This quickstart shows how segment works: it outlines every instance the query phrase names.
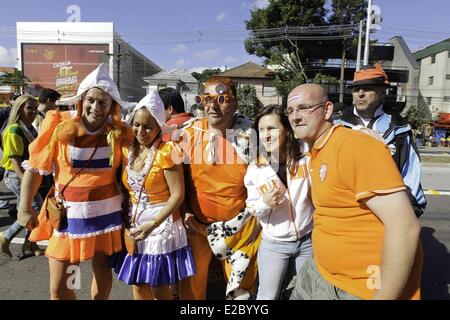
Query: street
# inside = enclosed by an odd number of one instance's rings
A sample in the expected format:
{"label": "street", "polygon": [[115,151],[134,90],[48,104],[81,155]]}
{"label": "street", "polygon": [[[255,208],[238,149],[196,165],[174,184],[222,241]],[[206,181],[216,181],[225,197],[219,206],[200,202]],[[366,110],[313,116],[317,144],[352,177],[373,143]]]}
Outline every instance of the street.
{"label": "street", "polygon": [[[450,195],[433,195],[429,190],[444,191],[450,191],[450,166],[432,166],[425,164],[422,175],[422,185],[427,194],[428,206],[426,212],[420,219],[422,227],[421,238],[424,250],[424,264],[422,280],[422,299],[450,299],[450,256],[448,248],[450,248],[450,219],[449,215]],[[31,257],[21,260],[16,257],[20,252],[21,245],[16,242],[23,242],[23,231],[10,247],[14,256],[12,260],[0,256],[0,299],[15,300],[21,300],[25,299],[36,300],[49,298],[49,291],[48,287],[49,281],[47,258],[45,256]],[[90,300],[90,285],[92,277],[90,263],[81,263],[81,285],[77,293],[78,299]],[[131,289],[115,279],[115,275],[110,299],[121,300],[132,300]],[[212,282],[208,291],[208,299],[221,299],[224,288],[222,283]],[[13,221],[7,214],[7,210],[0,210],[0,230],[5,230]],[[0,186],[0,198],[15,200],[13,196],[8,191],[2,182]]]}

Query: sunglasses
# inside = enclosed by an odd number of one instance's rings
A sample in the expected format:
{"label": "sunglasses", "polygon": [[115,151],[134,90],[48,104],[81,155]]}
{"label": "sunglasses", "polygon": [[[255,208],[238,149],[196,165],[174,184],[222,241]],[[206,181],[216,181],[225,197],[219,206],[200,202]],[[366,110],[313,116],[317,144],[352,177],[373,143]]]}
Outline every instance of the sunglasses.
{"label": "sunglasses", "polygon": [[213,103],[215,103],[221,107],[222,107],[227,103],[233,101],[235,97],[233,95],[223,94],[202,94],[204,95],[199,95],[195,96],[194,101],[198,104],[207,105]]}

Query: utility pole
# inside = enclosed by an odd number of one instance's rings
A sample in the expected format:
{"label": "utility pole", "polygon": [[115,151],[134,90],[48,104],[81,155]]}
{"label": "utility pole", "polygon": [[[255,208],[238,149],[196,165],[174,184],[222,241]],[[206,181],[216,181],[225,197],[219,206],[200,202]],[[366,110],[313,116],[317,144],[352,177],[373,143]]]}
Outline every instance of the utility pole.
{"label": "utility pole", "polygon": [[357,57],[356,66],[356,70],[357,72],[360,68],[361,62],[361,52],[362,40],[363,24],[363,20],[361,20],[359,24],[359,33],[358,42]]}
{"label": "utility pole", "polygon": [[370,34],[371,22],[371,18],[372,8],[371,10],[372,4],[372,0],[368,0],[367,16],[366,31],[365,47],[364,58],[364,65],[368,65],[369,61],[369,48]]}
{"label": "utility pole", "polygon": [[118,48],[117,57],[117,87],[120,93],[120,61],[122,56],[121,55],[120,49],[121,49],[120,43],[117,43]]}
{"label": "utility pole", "polygon": [[344,46],[343,48],[341,60],[340,86],[339,93],[339,102],[342,103],[343,103],[344,99],[344,95],[345,85],[344,87],[345,81],[344,77],[345,75],[345,68],[346,52],[347,48]]}

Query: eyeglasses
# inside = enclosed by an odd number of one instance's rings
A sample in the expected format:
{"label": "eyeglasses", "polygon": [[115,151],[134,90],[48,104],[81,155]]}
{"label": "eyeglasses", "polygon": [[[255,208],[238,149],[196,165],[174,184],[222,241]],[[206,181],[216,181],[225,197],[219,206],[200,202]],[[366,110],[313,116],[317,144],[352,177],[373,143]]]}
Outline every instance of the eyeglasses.
{"label": "eyeglasses", "polygon": [[294,114],[294,112],[298,112],[303,115],[312,113],[313,112],[320,107],[322,107],[328,102],[326,101],[320,103],[308,106],[302,105],[299,106],[295,108],[291,107],[287,107],[285,110],[285,114],[288,116],[290,116]]}
{"label": "eyeglasses", "polygon": [[207,105],[212,103],[216,103],[220,106],[222,107],[227,103],[228,103],[234,99],[235,97],[231,95],[225,94],[202,94],[204,95],[199,95],[195,96],[194,101],[198,104]]}

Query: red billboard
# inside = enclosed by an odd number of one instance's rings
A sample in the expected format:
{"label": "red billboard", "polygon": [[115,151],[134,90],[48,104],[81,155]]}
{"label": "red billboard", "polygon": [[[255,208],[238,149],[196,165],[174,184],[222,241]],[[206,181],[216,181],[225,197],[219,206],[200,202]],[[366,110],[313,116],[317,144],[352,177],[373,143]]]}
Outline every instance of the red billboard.
{"label": "red billboard", "polygon": [[42,88],[51,88],[56,90],[64,96],[70,96],[75,94],[79,85],[82,80],[102,62],[108,62],[109,45],[105,44],[22,44],[22,70],[30,82],[30,89],[38,90]]}

